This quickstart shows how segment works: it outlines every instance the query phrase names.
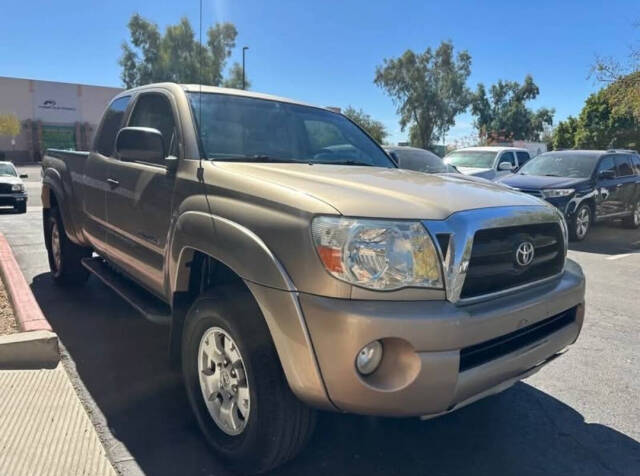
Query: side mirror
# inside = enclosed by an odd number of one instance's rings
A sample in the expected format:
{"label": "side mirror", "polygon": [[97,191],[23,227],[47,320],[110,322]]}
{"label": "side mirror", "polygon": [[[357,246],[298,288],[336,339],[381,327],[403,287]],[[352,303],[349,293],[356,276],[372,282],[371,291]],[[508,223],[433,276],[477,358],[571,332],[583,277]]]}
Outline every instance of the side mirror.
{"label": "side mirror", "polygon": [[28,174],[20,174],[19,177],[21,179],[26,179],[28,178]]}
{"label": "side mirror", "polygon": [[510,171],[515,167],[509,162],[505,162],[507,161],[503,162],[500,162],[498,166],[498,170],[503,171]]}
{"label": "side mirror", "polygon": [[598,173],[598,179],[605,180],[615,179],[615,175],[614,171],[610,170],[603,170]]}
{"label": "side mirror", "polygon": [[125,161],[141,161],[155,163],[161,163],[165,158],[165,154],[164,141],[161,133],[156,129],[144,127],[124,127],[118,133],[116,139],[116,150],[121,159]]}

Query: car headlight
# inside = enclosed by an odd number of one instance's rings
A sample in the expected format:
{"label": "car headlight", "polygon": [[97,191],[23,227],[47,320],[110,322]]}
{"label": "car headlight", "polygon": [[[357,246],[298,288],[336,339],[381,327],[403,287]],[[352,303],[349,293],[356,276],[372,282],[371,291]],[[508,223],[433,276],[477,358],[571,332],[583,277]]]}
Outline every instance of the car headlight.
{"label": "car headlight", "polygon": [[552,198],[565,197],[570,195],[574,193],[576,189],[569,188],[567,189],[544,189],[541,191],[543,196],[546,198]]}
{"label": "car headlight", "polygon": [[407,287],[443,288],[440,261],[434,245],[428,232],[420,222],[400,222],[381,220],[354,219],[339,217],[316,217],[312,223],[312,233],[318,256],[329,273],[342,280],[352,284],[376,290],[392,290]]}
{"label": "car headlight", "polygon": [[11,187],[11,191],[14,192],[20,192],[24,191],[24,186],[21,184],[13,184]]}

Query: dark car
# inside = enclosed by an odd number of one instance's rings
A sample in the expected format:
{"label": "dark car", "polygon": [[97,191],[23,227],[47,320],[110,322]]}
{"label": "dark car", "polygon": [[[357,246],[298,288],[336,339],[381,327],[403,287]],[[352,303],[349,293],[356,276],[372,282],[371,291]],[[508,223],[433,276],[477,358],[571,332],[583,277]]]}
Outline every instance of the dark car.
{"label": "dark car", "polygon": [[637,229],[640,225],[640,157],[635,151],[619,150],[601,151],[569,150],[544,153],[533,159],[520,169],[516,174],[504,178],[499,181],[511,187],[547,200],[563,212],[567,220],[570,236],[574,240],[581,240],[585,238],[593,222],[607,219],[622,218],[625,225]]}

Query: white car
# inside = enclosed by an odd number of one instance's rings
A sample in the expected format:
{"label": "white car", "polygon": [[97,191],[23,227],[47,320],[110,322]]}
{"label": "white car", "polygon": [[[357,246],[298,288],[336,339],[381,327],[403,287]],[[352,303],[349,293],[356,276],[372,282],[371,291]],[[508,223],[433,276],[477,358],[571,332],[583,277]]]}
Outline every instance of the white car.
{"label": "white car", "polygon": [[27,178],[26,174],[19,175],[14,165],[10,162],[0,161],[0,206],[11,206],[19,213],[25,213],[27,204],[27,194],[22,179]]}
{"label": "white car", "polygon": [[448,164],[455,166],[461,173],[484,178],[490,180],[495,180],[508,174],[512,173],[526,163],[531,158],[527,149],[512,147],[506,147],[489,146],[485,147],[473,147],[458,149],[444,157],[444,161]]}

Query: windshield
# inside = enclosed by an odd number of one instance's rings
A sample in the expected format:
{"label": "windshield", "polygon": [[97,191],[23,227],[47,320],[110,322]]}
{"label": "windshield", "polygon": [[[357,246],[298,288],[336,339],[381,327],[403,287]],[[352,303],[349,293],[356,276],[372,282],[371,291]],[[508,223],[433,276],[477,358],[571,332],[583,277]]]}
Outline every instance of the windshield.
{"label": "windshield", "polygon": [[455,168],[444,163],[442,159],[436,155],[426,150],[414,149],[389,148],[388,151],[392,153],[397,157],[400,168],[429,173],[456,173]]}
{"label": "windshield", "polygon": [[456,151],[446,156],[444,160],[448,163],[457,167],[484,168],[492,168],[496,155],[495,151],[462,151]]}
{"label": "windshield", "polygon": [[17,174],[16,170],[12,164],[8,164],[7,163],[3,164],[0,164],[0,176],[17,176]]}
{"label": "windshield", "polygon": [[562,153],[552,153],[548,154],[542,154],[526,163],[517,174],[527,175],[548,176],[552,176],[576,178],[587,178],[591,176],[598,160],[598,155],[593,155]]}
{"label": "windshield", "polygon": [[391,168],[395,166],[379,146],[356,126],[342,115],[318,108],[275,101],[224,94],[189,92],[188,95],[206,157],[214,160],[294,162],[321,164],[365,165]]}

